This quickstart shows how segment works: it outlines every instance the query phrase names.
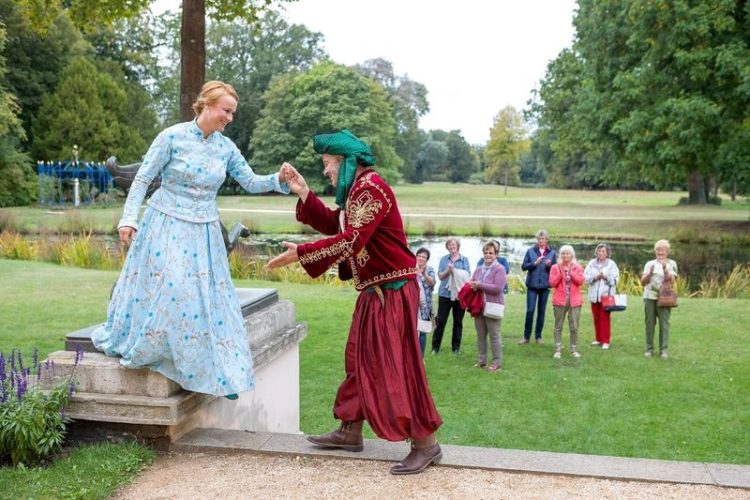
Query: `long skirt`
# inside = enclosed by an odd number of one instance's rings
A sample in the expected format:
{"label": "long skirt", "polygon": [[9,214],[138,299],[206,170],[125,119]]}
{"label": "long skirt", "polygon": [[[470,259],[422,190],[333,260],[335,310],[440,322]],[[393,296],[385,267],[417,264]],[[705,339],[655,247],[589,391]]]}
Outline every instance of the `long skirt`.
{"label": "long skirt", "polygon": [[345,352],[346,377],[338,391],[334,407],[334,417],[346,421],[357,421],[366,420],[377,436],[390,441],[425,438],[435,432],[442,423],[433,401],[426,379],[417,332],[416,316],[419,303],[418,287],[416,280],[411,280],[398,290],[383,289],[384,302],[376,293],[363,292],[359,296],[356,303]]}
{"label": "long skirt", "polygon": [[150,368],[173,380],[187,390],[216,395],[224,395],[248,391],[254,387],[253,367],[248,338],[238,299],[230,276],[226,251],[218,221],[206,223],[195,223],[177,219],[148,207],[117,282],[109,305],[106,323],[93,332],[92,341],[97,348],[109,356],[121,356],[121,366],[132,368]]}

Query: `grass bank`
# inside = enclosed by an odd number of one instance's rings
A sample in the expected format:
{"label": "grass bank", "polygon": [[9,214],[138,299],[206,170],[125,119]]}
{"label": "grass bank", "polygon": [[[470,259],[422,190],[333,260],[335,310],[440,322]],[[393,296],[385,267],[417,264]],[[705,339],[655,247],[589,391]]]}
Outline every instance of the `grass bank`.
{"label": "grass bank", "polygon": [[[716,243],[750,243],[750,225],[747,201],[742,200],[734,202],[725,197],[721,206],[687,207],[676,204],[686,192],[596,191],[563,190],[528,188],[509,188],[506,196],[501,186],[437,183],[405,184],[396,186],[395,191],[407,231],[412,235],[458,235],[531,236],[541,227],[545,227],[558,238],[577,238],[619,240],[651,240],[666,238],[677,241]],[[121,212],[121,207],[71,209],[62,211],[28,207],[0,209],[0,227],[35,233],[112,232]],[[256,231],[267,233],[298,233],[307,230],[294,220],[295,196],[247,196],[220,197],[218,201],[222,219],[229,225],[240,220]],[[326,202],[333,206],[333,198],[326,198]]]}
{"label": "grass bank", "polygon": [[[643,313],[639,298],[631,295],[629,309],[613,316],[613,348],[607,352],[588,346],[592,338],[591,314],[584,308],[581,323],[581,359],[552,360],[551,323],[545,327],[545,345],[518,346],[515,341],[521,336],[525,298],[520,293],[508,296],[503,326],[505,369],[494,375],[471,367],[476,353],[474,324],[466,318],[462,356],[442,355],[426,357],[426,370],[438,408],[445,422],[438,435],[443,443],[634,457],[750,464],[750,415],[746,410],[750,405],[750,345],[746,340],[747,301],[725,299],[683,299],[672,316],[671,359],[644,359]],[[117,272],[73,269],[45,263],[0,260],[0,350],[19,346],[28,353],[37,345],[44,354],[61,348],[66,333],[104,320],[109,290]],[[356,293],[350,289],[333,286],[238,280],[236,286],[275,287],[283,298],[295,301],[299,320],[307,322],[310,334],[301,344],[301,429],[308,433],[326,432],[334,425],[330,408],[343,374],[343,351]]]}

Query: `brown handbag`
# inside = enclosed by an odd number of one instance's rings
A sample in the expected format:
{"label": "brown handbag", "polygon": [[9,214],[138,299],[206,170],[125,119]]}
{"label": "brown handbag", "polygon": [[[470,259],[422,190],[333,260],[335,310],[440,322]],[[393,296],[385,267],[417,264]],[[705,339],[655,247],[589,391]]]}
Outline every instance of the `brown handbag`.
{"label": "brown handbag", "polygon": [[678,296],[676,291],[674,287],[674,280],[664,282],[658,292],[657,305],[659,307],[667,307],[672,308],[678,306]]}

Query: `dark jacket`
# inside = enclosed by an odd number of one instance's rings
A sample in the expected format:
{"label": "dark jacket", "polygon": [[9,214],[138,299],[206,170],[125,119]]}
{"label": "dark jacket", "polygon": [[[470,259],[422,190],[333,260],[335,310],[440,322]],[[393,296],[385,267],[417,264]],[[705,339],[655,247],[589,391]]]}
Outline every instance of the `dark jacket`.
{"label": "dark jacket", "polygon": [[[535,245],[527,250],[522,265],[522,269],[527,272],[526,284],[527,288],[538,289],[545,289],[549,288],[549,274],[551,266],[557,263],[557,256],[555,250],[548,246],[544,259],[539,265],[535,265],[536,260],[540,255],[539,246]],[[549,267],[544,263],[549,259],[551,263]]]}

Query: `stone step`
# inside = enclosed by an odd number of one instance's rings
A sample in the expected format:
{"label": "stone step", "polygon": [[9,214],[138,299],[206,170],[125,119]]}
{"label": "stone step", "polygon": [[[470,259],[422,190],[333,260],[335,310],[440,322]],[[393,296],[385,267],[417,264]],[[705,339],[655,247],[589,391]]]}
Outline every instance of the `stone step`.
{"label": "stone step", "polygon": [[160,374],[147,368],[139,369],[130,369],[120,366],[120,357],[108,357],[102,353],[94,352],[85,352],[79,364],[75,366],[75,352],[67,351],[57,351],[49,355],[48,359],[55,363],[51,371],[42,370],[42,376],[40,382],[44,388],[50,388],[53,383],[63,377],[73,377],[77,382],[77,391],[84,393],[117,394],[166,398],[176,394],[183,390],[179,385]]}
{"label": "stone step", "polygon": [[146,425],[161,425],[168,426],[177,425],[188,415],[204,404],[214,399],[211,395],[181,390],[176,394],[165,398],[115,394],[107,394],[84,392],[77,392],[72,399],[67,412],[74,419],[81,420],[102,421]]}

